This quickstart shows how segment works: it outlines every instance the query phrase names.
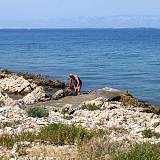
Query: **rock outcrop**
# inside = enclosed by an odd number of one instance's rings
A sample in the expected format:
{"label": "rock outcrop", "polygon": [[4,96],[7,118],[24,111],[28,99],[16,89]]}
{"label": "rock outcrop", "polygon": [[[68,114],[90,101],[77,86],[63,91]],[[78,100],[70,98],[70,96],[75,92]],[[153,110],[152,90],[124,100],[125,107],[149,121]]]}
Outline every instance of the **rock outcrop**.
{"label": "rock outcrop", "polygon": [[[1,89],[10,95],[11,97],[10,100],[7,94],[6,94],[2,96],[1,94],[1,99],[5,100],[4,104],[12,104],[9,102],[14,102],[15,99],[15,104],[19,103],[20,101],[24,103],[25,104],[33,104],[39,101],[49,100],[51,98],[51,94],[50,94],[53,89],[54,92],[55,88],[63,88],[65,85],[63,81],[59,80],[51,80],[46,77],[47,76],[28,74],[30,73],[14,73],[7,70],[1,70],[0,73],[0,89]],[[63,96],[59,94],[59,96],[57,93],[57,97],[54,98],[57,99],[58,99],[64,96],[68,96],[70,94],[71,96],[71,93],[69,92],[65,92]],[[11,99],[12,97],[14,100]]]}
{"label": "rock outcrop", "polygon": [[96,90],[96,93],[97,97],[104,97],[108,99],[109,101],[118,100],[120,99],[121,95],[125,93],[126,92],[120,91],[120,90],[107,87],[104,88]]}
{"label": "rock outcrop", "polygon": [[22,76],[31,83],[33,83],[39,86],[42,86],[48,88],[46,87],[51,88],[64,88],[65,86],[65,85],[64,81],[60,80],[51,80],[47,78],[47,76],[40,75],[36,75],[28,73],[26,73],[21,72],[17,73],[18,76]]}
{"label": "rock outcrop", "polygon": [[[123,106],[122,102],[114,101],[110,101],[105,97],[99,97],[95,99],[90,101],[85,101],[79,106],[74,106],[71,104],[65,104],[59,111],[49,110],[49,116],[44,118],[33,117],[29,117],[26,111],[22,109],[17,105],[8,106],[4,106],[0,107],[0,135],[14,135],[19,134],[25,132],[33,132],[38,133],[41,128],[49,124],[62,123],[62,124],[80,126],[86,128],[90,130],[95,129],[95,130],[100,129],[108,132],[103,136],[103,140],[113,143],[118,142],[128,142],[141,143],[145,142],[156,143],[160,143],[160,115],[151,113],[140,112],[139,107],[129,106]],[[42,87],[37,87],[35,90],[21,100],[29,104],[43,99],[45,96],[45,94]],[[4,148],[0,147],[0,155],[6,155],[6,153],[11,154],[12,157],[16,155],[18,151],[17,147],[21,144],[26,147],[29,146],[30,152],[36,143],[37,148],[42,143],[30,142],[16,142],[10,152],[6,152]],[[156,136],[145,138],[142,133],[146,130],[150,130],[158,135]],[[85,109],[81,109],[81,105],[90,105],[91,108],[93,105],[98,107],[92,111]],[[28,152],[27,151],[25,155],[26,157]],[[47,108],[47,106],[44,107]],[[76,145],[73,146],[76,147]]]}
{"label": "rock outcrop", "polygon": [[[29,117],[26,108],[22,106],[28,104],[33,104],[37,102],[46,100],[46,96],[45,87],[53,87],[58,86],[63,87],[63,82],[48,80],[43,76],[36,76],[29,74],[22,74],[24,73],[15,74],[5,71],[2,72],[0,72],[0,88],[2,89],[0,92],[0,136],[5,135],[16,135],[25,132],[33,132],[38,133],[41,128],[49,124],[62,123],[62,124],[79,126],[91,130],[101,129],[108,132],[103,136],[103,140],[109,142],[132,142],[141,143],[145,142],[156,143],[160,143],[160,108],[154,109],[147,104],[138,101],[131,95],[126,92],[106,87],[107,88],[100,89],[94,92],[94,96],[83,99],[83,95],[75,97],[65,97],[72,95],[72,91],[68,88],[67,90],[60,90],[55,93],[52,98],[57,100],[63,97],[63,99],[58,101],[52,100],[53,106],[44,105],[44,109],[48,109],[49,116],[40,118],[36,117]],[[32,143],[32,142],[28,140],[30,142],[16,142],[11,150],[7,152],[5,151],[5,147],[0,146],[0,156],[8,155],[17,159],[13,156],[18,156],[17,152],[19,152],[20,145],[29,149],[37,148],[43,144],[36,141]],[[4,91],[12,93],[27,94],[18,100],[14,100],[7,95]],[[144,131],[148,131],[152,134],[147,137],[143,136]],[[76,149],[77,145],[73,145],[74,149]],[[81,98],[79,103],[77,98]],[[51,145],[57,149],[59,147]],[[74,101],[76,103],[69,103]],[[30,107],[32,106],[28,105],[26,106]],[[24,153],[27,155],[28,152]]]}
{"label": "rock outcrop", "polygon": [[9,77],[8,78],[0,79],[0,88],[10,93],[19,93],[23,94],[31,92],[36,86],[35,84],[29,82],[22,77],[19,77],[15,75]]}
{"label": "rock outcrop", "polygon": [[22,100],[22,102],[23,100],[25,104],[33,104],[39,101],[44,101],[46,96],[45,91],[44,92],[43,87],[37,87],[35,90],[25,96]]}

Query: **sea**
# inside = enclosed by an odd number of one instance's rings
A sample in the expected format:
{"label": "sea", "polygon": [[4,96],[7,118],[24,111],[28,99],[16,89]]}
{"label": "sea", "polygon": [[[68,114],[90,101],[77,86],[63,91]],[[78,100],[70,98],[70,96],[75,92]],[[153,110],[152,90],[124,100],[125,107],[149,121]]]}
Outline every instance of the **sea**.
{"label": "sea", "polygon": [[138,29],[0,29],[0,69],[7,69],[13,71],[29,72],[31,73],[48,75],[52,79],[60,79],[66,82],[70,80],[68,74],[72,73],[77,74],[81,79],[83,83],[82,91],[86,92],[105,87],[110,87],[128,91],[138,99],[152,103],[156,105],[160,105],[160,29],[136,28]]}

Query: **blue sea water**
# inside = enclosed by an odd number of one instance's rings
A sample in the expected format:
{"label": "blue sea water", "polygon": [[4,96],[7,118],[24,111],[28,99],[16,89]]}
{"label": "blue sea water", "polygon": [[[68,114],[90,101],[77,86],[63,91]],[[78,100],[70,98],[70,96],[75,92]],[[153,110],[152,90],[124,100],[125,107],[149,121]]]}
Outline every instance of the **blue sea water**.
{"label": "blue sea water", "polygon": [[131,93],[137,98],[156,104],[160,105],[160,30],[158,29],[51,29],[36,29],[38,30],[31,29],[17,30],[19,29],[9,30],[2,29],[0,32],[0,68],[6,68],[13,71],[25,71],[40,74],[48,75],[54,79],[62,79],[68,82],[68,77],[69,73],[75,73],[79,75],[83,82],[83,86],[82,90],[85,91],[95,90],[107,86],[129,91]]}

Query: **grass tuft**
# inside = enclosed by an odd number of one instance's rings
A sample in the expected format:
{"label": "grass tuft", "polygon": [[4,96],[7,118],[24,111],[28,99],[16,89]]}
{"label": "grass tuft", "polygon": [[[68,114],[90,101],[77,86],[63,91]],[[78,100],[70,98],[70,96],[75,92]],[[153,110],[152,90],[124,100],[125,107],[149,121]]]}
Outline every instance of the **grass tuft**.
{"label": "grass tuft", "polygon": [[81,106],[82,111],[83,110],[86,109],[90,111],[99,110],[101,110],[101,106],[100,105],[90,104],[85,104]]}
{"label": "grass tuft", "polygon": [[101,130],[88,130],[81,127],[77,127],[73,125],[55,124],[51,124],[47,126],[46,126],[41,129],[39,133],[25,132],[22,133],[18,135],[1,135],[0,138],[0,145],[11,149],[16,142],[26,141],[33,142],[38,141],[44,143],[46,142],[50,144],[61,145],[71,145],[76,144],[80,145],[82,142],[90,139],[93,137],[100,137],[107,133]]}
{"label": "grass tuft", "polygon": [[73,119],[73,116],[66,114],[64,114],[63,118],[67,120],[69,120]]}
{"label": "grass tuft", "polygon": [[20,121],[13,121],[11,122],[0,122],[0,129],[2,129],[6,127],[14,127],[19,124],[20,124]]}
{"label": "grass tuft", "polygon": [[117,160],[160,160],[160,143],[156,144],[145,143],[143,144],[137,144],[130,148],[130,150],[126,152],[125,151],[120,153],[116,155],[114,159]]}
{"label": "grass tuft", "polygon": [[49,115],[49,111],[46,109],[42,107],[36,107],[32,108],[27,111],[28,115],[28,116],[33,117],[37,117],[41,118],[44,117],[48,117]]}
{"label": "grass tuft", "polygon": [[142,130],[142,134],[144,138],[152,138],[153,137],[160,138],[160,133],[157,133],[151,130],[152,129],[147,129],[143,131]]}

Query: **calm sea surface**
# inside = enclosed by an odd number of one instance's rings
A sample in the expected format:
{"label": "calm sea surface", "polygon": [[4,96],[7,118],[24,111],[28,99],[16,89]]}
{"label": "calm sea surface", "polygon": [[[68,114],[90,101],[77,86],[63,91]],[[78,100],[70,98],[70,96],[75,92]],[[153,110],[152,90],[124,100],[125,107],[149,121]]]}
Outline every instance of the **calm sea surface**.
{"label": "calm sea surface", "polygon": [[81,78],[83,82],[83,86],[82,90],[85,91],[95,90],[107,86],[129,91],[138,98],[156,104],[160,105],[160,34],[160,30],[156,29],[55,29],[53,30],[0,30],[0,68],[6,68],[13,71],[24,71],[41,74],[49,75],[51,78],[60,79],[67,81],[69,73],[77,73]]}

